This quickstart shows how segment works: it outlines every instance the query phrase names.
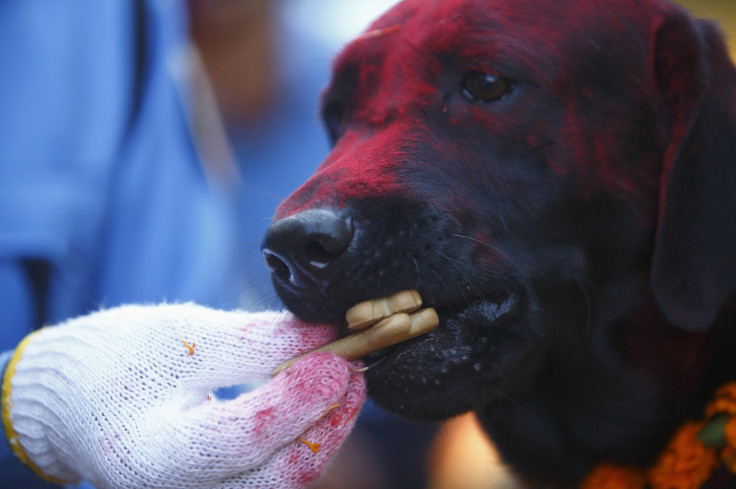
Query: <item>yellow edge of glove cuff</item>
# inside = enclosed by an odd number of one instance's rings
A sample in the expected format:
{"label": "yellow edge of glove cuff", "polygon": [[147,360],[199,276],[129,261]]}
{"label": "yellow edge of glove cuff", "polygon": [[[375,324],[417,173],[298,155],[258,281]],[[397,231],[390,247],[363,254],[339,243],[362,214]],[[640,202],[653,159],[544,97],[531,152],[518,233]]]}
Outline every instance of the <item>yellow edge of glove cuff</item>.
{"label": "yellow edge of glove cuff", "polygon": [[11,380],[16,372],[16,367],[21,358],[26,347],[34,336],[41,331],[37,331],[28,335],[19,343],[6,367],[2,381],[1,412],[2,422],[7,440],[14,454],[19,459],[27,465],[39,476],[45,480],[57,484],[61,484],[65,481],[58,480],[43,473],[29,458],[23,449],[18,439],[18,435],[13,426],[10,417],[10,411],[12,407],[11,391],[12,387]]}

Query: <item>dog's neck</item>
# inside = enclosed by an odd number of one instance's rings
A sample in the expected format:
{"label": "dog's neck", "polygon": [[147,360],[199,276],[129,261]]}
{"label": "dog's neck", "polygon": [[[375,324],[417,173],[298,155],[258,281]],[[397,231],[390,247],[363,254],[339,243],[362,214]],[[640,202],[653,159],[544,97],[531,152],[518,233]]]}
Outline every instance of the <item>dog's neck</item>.
{"label": "dog's neck", "polygon": [[[719,384],[736,377],[736,367],[730,366],[717,375],[712,372],[722,364],[710,362],[714,358],[732,358],[734,335],[724,326],[722,335],[685,333],[667,324],[651,301],[644,301],[623,318],[610,317],[610,324],[592,324],[587,330],[613,336],[614,351],[602,345],[611,345],[611,338],[599,341],[589,337],[571,352],[569,342],[564,350],[556,350],[553,345],[536,367],[534,376],[526,385],[493,402],[478,412],[479,418],[508,464],[532,480],[551,481],[551,487],[571,487],[580,482],[591,469],[604,461],[643,467],[652,465],[679,424],[701,413],[702,407],[717,385],[704,385],[696,381],[705,372]],[[720,322],[736,323],[736,315],[732,307],[722,315]],[[605,311],[599,317],[606,318]]]}

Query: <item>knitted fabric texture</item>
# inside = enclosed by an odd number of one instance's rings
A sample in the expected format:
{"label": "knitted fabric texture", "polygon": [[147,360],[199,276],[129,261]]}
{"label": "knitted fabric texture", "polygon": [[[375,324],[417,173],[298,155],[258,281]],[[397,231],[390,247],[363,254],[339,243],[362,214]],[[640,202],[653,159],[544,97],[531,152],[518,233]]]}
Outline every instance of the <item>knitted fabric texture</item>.
{"label": "knitted fabric texture", "polygon": [[[37,333],[23,351],[5,393],[8,415],[23,451],[45,477],[66,481],[88,480],[99,488],[292,488],[303,487],[318,477],[351,430],[365,397],[364,379],[345,360],[328,353],[311,354],[269,382],[271,370],[281,363],[334,339],[334,329],[323,325],[305,325],[286,313],[253,313],[216,311],[191,304],[149,306],[125,306],[95,313]],[[257,389],[225,402],[212,396],[215,388],[249,382],[267,382]],[[316,452],[299,438],[315,444]]]}

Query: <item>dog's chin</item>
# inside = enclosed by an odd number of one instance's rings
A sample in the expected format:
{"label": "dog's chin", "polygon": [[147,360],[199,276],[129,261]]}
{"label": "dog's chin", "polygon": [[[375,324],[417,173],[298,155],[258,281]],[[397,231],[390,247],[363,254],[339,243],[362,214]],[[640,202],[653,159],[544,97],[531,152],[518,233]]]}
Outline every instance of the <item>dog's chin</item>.
{"label": "dog's chin", "polygon": [[441,323],[429,333],[370,355],[364,358],[369,394],[378,405],[387,410],[413,419],[433,421],[456,415],[492,401],[502,390],[506,382],[518,369],[518,365],[525,355],[530,343],[521,324],[524,313],[518,294],[509,294],[494,300],[476,300],[459,307],[435,306]]}

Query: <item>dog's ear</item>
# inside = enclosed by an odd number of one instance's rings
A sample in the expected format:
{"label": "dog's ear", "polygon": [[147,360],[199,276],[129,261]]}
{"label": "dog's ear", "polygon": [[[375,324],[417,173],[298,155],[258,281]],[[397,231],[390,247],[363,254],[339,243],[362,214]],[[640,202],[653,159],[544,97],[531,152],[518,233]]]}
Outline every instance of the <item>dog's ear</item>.
{"label": "dog's ear", "polygon": [[669,15],[658,25],[653,38],[653,67],[658,89],[671,121],[669,146],[665,152],[661,179],[660,212],[652,270],[652,285],[659,307],[670,322],[687,331],[704,331],[716,318],[719,311],[736,290],[736,73],[718,29],[710,23],[694,20],[680,11]]}

